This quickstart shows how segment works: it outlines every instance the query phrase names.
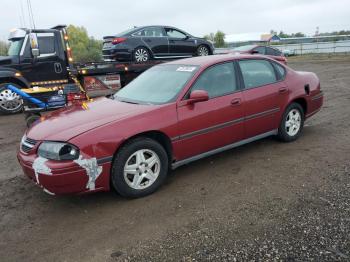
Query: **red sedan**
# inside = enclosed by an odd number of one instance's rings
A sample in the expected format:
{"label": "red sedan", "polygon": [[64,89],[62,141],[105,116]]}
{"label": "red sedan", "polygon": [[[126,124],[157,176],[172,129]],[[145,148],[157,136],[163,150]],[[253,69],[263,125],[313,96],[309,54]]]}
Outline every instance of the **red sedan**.
{"label": "red sedan", "polygon": [[110,98],[101,98],[83,104],[70,106],[52,113],[46,118],[36,122],[23,137],[18,155],[19,162],[25,174],[41,187],[45,192],[53,194],[84,193],[110,190],[110,186],[124,197],[140,197],[154,192],[165,180],[169,170],[210,155],[270,136],[276,136],[281,140],[287,142],[294,141],[301,135],[305,119],[319,111],[323,102],[323,96],[318,78],[314,73],[294,71],[288,67],[266,57],[254,55],[219,55],[179,60],[155,66],[142,74]]}
{"label": "red sedan", "polygon": [[245,45],[233,49],[230,53],[252,54],[256,54],[265,55],[286,65],[287,63],[287,59],[281,51],[275,48],[269,46],[253,45]]}

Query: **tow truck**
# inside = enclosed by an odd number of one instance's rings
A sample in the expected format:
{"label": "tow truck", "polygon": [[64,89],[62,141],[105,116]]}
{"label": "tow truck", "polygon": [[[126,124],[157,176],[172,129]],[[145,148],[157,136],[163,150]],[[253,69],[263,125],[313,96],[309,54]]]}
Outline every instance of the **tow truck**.
{"label": "tow truck", "polygon": [[[82,99],[82,97],[91,97],[111,95],[124,86],[144,71],[157,64],[164,62],[159,60],[142,63],[129,62],[123,63],[114,61],[102,62],[92,62],[84,64],[74,63],[66,25],[59,25],[49,29],[29,29],[23,28],[12,30],[9,37],[10,44],[8,52],[8,56],[0,57],[0,112],[7,114],[20,112],[24,109],[26,111],[41,110],[33,104],[23,99],[19,92],[12,91],[17,88],[35,98],[39,98],[42,102],[46,102],[52,95],[57,94],[68,88],[70,90],[74,87],[79,90],[72,92],[75,99]],[[12,88],[7,88],[10,84]]]}

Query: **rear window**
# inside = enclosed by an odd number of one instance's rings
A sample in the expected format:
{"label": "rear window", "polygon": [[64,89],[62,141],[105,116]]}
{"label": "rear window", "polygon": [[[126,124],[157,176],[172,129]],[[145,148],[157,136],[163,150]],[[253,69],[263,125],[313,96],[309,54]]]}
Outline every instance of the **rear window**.
{"label": "rear window", "polygon": [[265,60],[240,60],[239,64],[242,74],[246,90],[247,89],[252,88],[269,84],[276,82],[277,80],[276,74],[274,69],[272,65],[269,61]]}

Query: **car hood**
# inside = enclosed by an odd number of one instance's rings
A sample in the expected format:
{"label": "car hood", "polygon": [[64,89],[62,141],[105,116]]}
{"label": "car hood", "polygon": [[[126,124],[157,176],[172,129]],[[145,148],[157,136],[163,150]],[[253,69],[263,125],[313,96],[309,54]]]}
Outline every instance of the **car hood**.
{"label": "car hood", "polygon": [[159,107],[155,105],[144,105],[127,103],[105,98],[99,98],[91,102],[81,103],[76,103],[65,108],[56,111],[46,115],[36,122],[33,125],[27,132],[26,136],[31,139],[40,140],[67,141],[78,135],[98,127],[133,116],[151,111]]}

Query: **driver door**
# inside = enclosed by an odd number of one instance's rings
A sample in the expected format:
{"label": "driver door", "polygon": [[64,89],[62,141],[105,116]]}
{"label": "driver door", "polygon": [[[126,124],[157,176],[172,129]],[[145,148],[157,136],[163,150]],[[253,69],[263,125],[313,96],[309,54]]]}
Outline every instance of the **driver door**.
{"label": "driver door", "polygon": [[185,33],[173,28],[165,28],[165,31],[169,41],[169,51],[170,55],[175,56],[192,56],[196,49],[196,40],[193,39],[189,36],[185,34]]}
{"label": "driver door", "polygon": [[188,99],[190,92],[194,90],[204,90],[208,92],[209,100],[192,104],[187,104],[180,101],[178,105],[178,128],[180,136],[177,142],[177,148],[181,148],[179,156],[180,160],[184,159],[233,143],[242,139],[244,135],[243,110],[242,102],[243,102],[241,90],[239,90],[233,63],[226,63],[215,65],[207,69],[200,75],[192,86],[187,96],[185,96],[184,100]]}
{"label": "driver door", "polygon": [[30,82],[38,82],[60,80],[67,80],[67,72],[66,63],[59,55],[57,37],[55,37],[55,33],[49,33],[37,33],[37,39],[40,55],[34,60],[31,54],[30,41],[29,36],[27,39],[27,43],[25,43],[25,48],[23,53],[21,57],[20,69],[24,77]]}

